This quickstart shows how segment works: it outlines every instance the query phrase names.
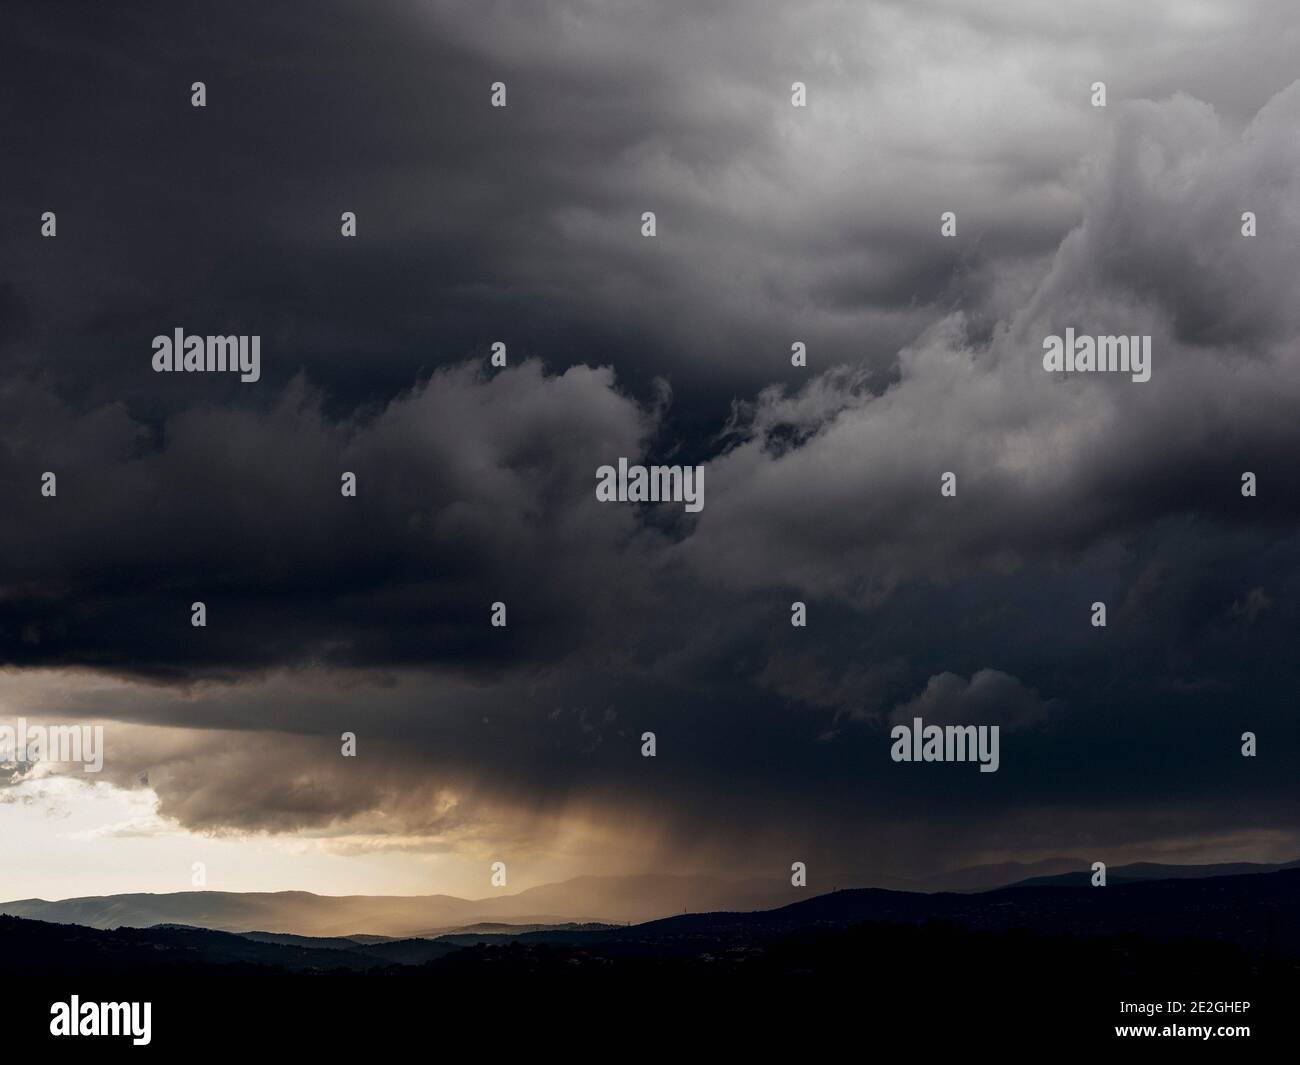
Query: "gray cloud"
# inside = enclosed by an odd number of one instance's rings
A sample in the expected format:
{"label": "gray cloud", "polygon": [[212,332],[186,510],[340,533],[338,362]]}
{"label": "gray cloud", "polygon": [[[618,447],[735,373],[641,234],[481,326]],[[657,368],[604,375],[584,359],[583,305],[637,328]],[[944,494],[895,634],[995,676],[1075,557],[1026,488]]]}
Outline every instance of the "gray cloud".
{"label": "gray cloud", "polygon": [[[712,464],[712,505],[682,552],[702,573],[741,586],[783,585],[870,602],[908,579],[951,579],[978,568],[1003,570],[1031,557],[1076,552],[1106,537],[1123,536],[1169,515],[1198,511],[1228,524],[1286,520],[1298,481],[1285,456],[1300,442],[1291,412],[1300,398],[1300,376],[1290,355],[1297,333],[1293,304],[1278,290],[1296,270],[1297,219],[1282,203],[1296,192],[1293,140],[1275,131],[1300,113],[1300,82],[1274,98],[1240,139],[1225,137],[1208,108],[1184,98],[1127,107],[1087,192],[1088,214],[1066,237],[1039,285],[984,345],[972,340],[964,316],[946,318],[900,354],[899,379],[876,391],[861,371],[826,375],[792,394],[773,388],[739,409],[729,450]],[[1041,370],[1041,339],[1068,326],[1095,333],[1142,332],[1155,337],[1151,382],[1079,377],[1064,382]],[[1250,511],[1239,503],[1240,472],[1266,466],[1280,494]],[[1242,238],[1236,201],[1262,202],[1271,234],[1265,243]],[[957,499],[939,498],[939,478],[946,470],[958,474]],[[1279,176],[1269,184],[1235,178],[1261,171]]]}
{"label": "gray cloud", "polygon": [[1016,678],[994,669],[982,669],[967,679],[948,672],[931,677],[923,690],[914,699],[894,709],[890,716],[891,723],[911,723],[913,718],[920,717],[928,724],[989,724],[1011,731],[1032,727],[1047,721],[1054,708],[1051,701],[1042,699],[1037,692],[1027,688]]}

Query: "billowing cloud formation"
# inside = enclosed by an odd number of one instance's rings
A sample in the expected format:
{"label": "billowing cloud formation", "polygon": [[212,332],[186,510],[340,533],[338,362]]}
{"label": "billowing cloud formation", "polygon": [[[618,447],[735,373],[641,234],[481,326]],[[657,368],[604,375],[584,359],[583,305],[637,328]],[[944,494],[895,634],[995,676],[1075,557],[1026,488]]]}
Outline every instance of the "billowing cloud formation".
{"label": "billowing cloud formation", "polygon": [[1028,689],[1015,678],[996,670],[983,669],[966,679],[947,672],[930,678],[922,692],[892,713],[890,722],[911,724],[913,717],[920,717],[928,724],[982,724],[997,725],[1006,731],[1030,727],[1046,720],[1052,708],[1033,691]]}
{"label": "billowing cloud formation", "polygon": [[[1300,119],[1300,81],[1272,99],[1239,140],[1227,138],[1209,107],[1184,98],[1123,108],[1112,140],[1086,189],[1087,215],[1065,238],[1042,282],[984,344],[972,343],[962,315],[946,319],[901,353],[898,380],[876,393],[862,371],[826,375],[790,396],[774,388],[738,410],[734,432],[741,441],[711,466],[712,504],[687,550],[703,572],[740,585],[790,585],[813,593],[872,599],[906,580],[951,577],[982,567],[1002,569],[1026,558],[1076,551],[1106,537],[1123,536],[1171,514],[1199,513],[1226,523],[1286,522],[1300,481],[1286,456],[1300,441],[1293,413],[1300,398],[1296,311],[1284,290],[1300,267],[1300,216],[1289,206],[1300,193],[1300,157],[1284,129]],[[1152,380],[1138,385],[1123,376],[1078,376],[1066,380],[1042,370],[1042,338],[1071,328],[1093,334],[1153,335]],[[1254,471],[1277,489],[1244,508],[1239,493],[1242,471]],[[1255,203],[1268,224],[1268,239],[1242,237],[1240,211]],[[949,470],[958,477],[956,498],[939,498],[940,476]]]}
{"label": "billowing cloud formation", "polygon": [[[373,414],[339,422],[326,419],[315,396],[297,379],[264,414],[207,405],[175,414],[154,437],[117,405],[83,416],[31,386],[13,385],[2,399],[12,443],[0,464],[19,504],[3,532],[5,551],[26,561],[13,572],[0,621],[11,634],[9,661],[100,664],[146,673],[214,672],[289,662],[385,665],[406,662],[453,662],[470,669],[480,661],[543,654],[557,637],[598,639],[604,613],[630,610],[649,594],[645,548],[655,535],[637,528],[630,510],[599,507],[592,490],[596,467],[613,456],[638,454],[650,422],[644,411],[616,391],[611,371],[577,368],[549,377],[534,362],[487,379],[468,366],[443,371]],[[55,499],[17,487],[39,467],[59,476]],[[509,603],[516,623],[503,632],[485,625],[495,600]],[[212,622],[204,632],[190,628],[191,601],[204,601]],[[356,498],[342,495],[344,473],[356,475]],[[600,577],[621,571],[617,588]]]}

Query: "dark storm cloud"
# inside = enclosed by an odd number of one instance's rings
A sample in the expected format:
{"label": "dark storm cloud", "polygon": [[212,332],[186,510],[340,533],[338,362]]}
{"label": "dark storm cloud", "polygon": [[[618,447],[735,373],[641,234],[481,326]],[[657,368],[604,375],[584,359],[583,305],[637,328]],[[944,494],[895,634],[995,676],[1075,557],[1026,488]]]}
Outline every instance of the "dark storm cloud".
{"label": "dark storm cloud", "polygon": [[[877,849],[915,867],[949,855],[1203,841],[1294,826],[1293,637],[1300,589],[1297,263],[1300,94],[1280,43],[1295,37],[1282,8],[1152,6],[1125,36],[1115,10],[818,4],[763,14],[729,2],[692,8],[556,3],[16,9],[0,48],[20,90],[0,105],[0,129],[19,163],[6,169],[0,271],[0,485],[9,504],[0,530],[0,651],[10,667],[90,668],[133,683],[19,707],[210,731],[185,743],[135,730],[108,771],[126,786],[147,770],[166,814],[201,830],[339,828],[454,839],[516,832],[526,810],[649,825],[663,850],[744,861],[778,846],[830,862]],[[986,776],[889,762],[888,721],[912,715],[1005,724],[1001,769]],[[702,515],[596,503],[596,467],[649,454],[707,465]],[[255,385],[149,372],[150,337],[174,328],[263,336],[263,380]],[[1153,335],[1152,380],[1053,378],[1041,369],[1041,337],[1065,328]],[[372,754],[360,774],[338,764],[337,735],[353,729]],[[1191,61],[1232,40],[1237,83]],[[1088,83],[1111,81],[1111,107],[1087,108]],[[491,341],[510,344],[511,369],[486,370]],[[939,211],[959,212],[959,238],[939,238]],[[59,237],[41,241],[36,218],[57,209]],[[792,340],[809,343],[810,370],[789,367]],[[1244,730],[1261,734],[1261,759],[1239,757]],[[190,81],[208,82],[209,108],[188,107]],[[509,108],[486,106],[493,80],[508,82]],[[638,236],[640,211],[658,211],[660,236]],[[359,237],[338,236],[340,211],[358,211]],[[788,106],[794,79],[809,83],[808,110]],[[809,603],[809,628],[789,626],[792,600]],[[659,758],[639,757],[642,731],[659,734]],[[1241,471],[1259,474],[1259,498],[1241,498]],[[1258,212],[1259,236],[1239,236],[1241,211]],[[189,626],[191,601],[208,603],[208,628]],[[509,604],[508,629],[487,624],[495,600]],[[59,474],[57,499],[38,495],[44,470]],[[342,471],[358,473],[357,499],[339,496]],[[1109,604],[1106,630],[1087,623],[1095,600]],[[958,497],[939,496],[939,474],[952,470]]]}
{"label": "dark storm cloud", "polygon": [[[265,414],[205,405],[172,416],[157,439],[115,404],[81,416],[34,387],[13,386],[2,396],[9,442],[0,467],[17,504],[4,526],[5,551],[25,564],[10,572],[9,594],[0,609],[9,661],[18,664],[91,664],[161,676],[214,675],[279,664],[383,665],[444,662],[468,669],[493,661],[529,663],[555,652],[557,641],[599,641],[603,615],[632,612],[652,598],[650,546],[659,534],[638,528],[629,509],[601,506],[594,498],[595,469],[613,456],[639,454],[651,416],[615,390],[611,371],[578,368],[547,378],[535,362],[486,378],[470,367],[443,371],[364,421],[331,422],[301,381],[291,384]],[[47,468],[58,475],[58,496],[48,500],[23,483]],[[189,612],[193,601],[206,603],[210,627],[192,629]],[[488,627],[491,605],[507,602],[507,629]],[[355,500],[340,494],[345,470],[358,478]]]}
{"label": "dark storm cloud", "polygon": [[[952,105],[969,98],[956,76],[918,122],[915,88],[873,102],[878,83],[903,74],[889,52],[854,38],[876,25],[862,12],[832,4],[756,19],[744,4],[715,4],[692,14],[689,34],[671,14],[631,4],[326,4],[313,7],[274,4],[63,8],[55,26],[42,8],[17,11],[6,39],[6,68],[21,86],[4,111],[3,139],[24,165],[6,176],[6,248],[0,267],[36,330],[6,353],[14,365],[41,370],[72,395],[126,400],[150,415],[210,394],[210,385],[158,382],[142,357],[153,334],[180,324],[202,332],[260,333],[268,343],[267,379],[280,386],[304,367],[338,405],[391,397],[427,368],[484,353],[497,338],[561,366],[599,356],[641,391],[657,372],[695,383],[704,403],[790,374],[789,343],[804,339],[817,367],[864,360],[886,369],[899,345],[952,306],[977,304],[1006,252],[1049,251],[1077,210],[1058,182],[1078,149],[1056,126],[1083,127],[1073,108],[1053,98],[1026,129],[998,116],[1004,100],[988,100],[978,139]],[[938,241],[916,241],[946,206],[963,209],[973,238],[958,257]],[[795,112],[788,96],[793,79],[808,81],[818,108]],[[41,242],[35,220],[44,209],[59,212],[60,238]],[[342,210],[358,212],[360,237],[346,242],[337,234]],[[650,244],[638,235],[641,211],[657,211],[660,235]],[[488,86],[506,80],[511,105],[491,110]],[[191,81],[208,83],[210,107],[189,107]],[[1028,183],[1012,176],[1028,164],[1042,176]],[[953,63],[973,63],[954,41]]]}

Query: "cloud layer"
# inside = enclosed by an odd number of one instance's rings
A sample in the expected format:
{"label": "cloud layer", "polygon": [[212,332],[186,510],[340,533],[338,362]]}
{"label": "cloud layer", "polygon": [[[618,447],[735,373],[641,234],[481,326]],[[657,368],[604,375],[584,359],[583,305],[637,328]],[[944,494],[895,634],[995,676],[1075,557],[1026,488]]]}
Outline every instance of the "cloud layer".
{"label": "cloud layer", "polygon": [[[542,4],[322,5],[309,22],[291,8],[83,10],[63,24],[19,4],[0,52],[26,88],[0,122],[18,152],[0,254],[0,486],[9,505],[0,528],[0,638],[8,713],[104,719],[123,730],[107,779],[129,789],[147,772],[162,816],[202,832],[322,833],[356,846],[565,853],[768,866],[793,848],[827,863],[886,849],[903,871],[940,860],[1128,846],[1212,856],[1243,831],[1284,850],[1292,838],[1296,619],[1300,311],[1290,294],[1300,265],[1300,86],[1291,67],[1298,21],[1284,4],[1066,8],[1049,20],[1034,6],[812,4],[763,18],[732,2],[693,12],[691,33],[667,10],[559,1]],[[1005,725],[1001,770],[985,777],[889,763],[887,723],[912,717]],[[263,336],[263,380],[254,386],[149,371],[150,337],[174,328]],[[708,464],[704,512],[597,503],[595,469],[618,460]],[[1064,330],[1152,336],[1152,380],[1044,373],[1041,339]],[[363,765],[337,758],[342,730],[362,737]],[[60,236],[42,241],[35,219],[57,209]],[[1088,107],[1088,85],[1108,80],[1109,107]],[[340,211],[358,212],[357,239],[338,236]],[[208,81],[209,107],[188,107],[194,79]],[[1261,757],[1241,759],[1239,736],[1259,733]],[[509,107],[486,106],[494,80],[507,81]],[[639,236],[641,211],[657,212],[659,237]],[[792,81],[808,83],[809,108],[790,107]],[[497,339],[511,351],[506,370],[485,359]],[[939,236],[943,210],[958,212],[958,237]],[[808,344],[809,368],[789,365],[794,340]],[[808,604],[808,628],[789,625],[794,600]],[[191,602],[207,604],[207,628],[189,625]],[[659,738],[655,761],[638,752],[645,730]],[[1088,623],[1095,601],[1109,605],[1106,629]],[[42,472],[58,474],[57,497],[40,496]],[[507,628],[488,624],[495,601],[508,604]]]}

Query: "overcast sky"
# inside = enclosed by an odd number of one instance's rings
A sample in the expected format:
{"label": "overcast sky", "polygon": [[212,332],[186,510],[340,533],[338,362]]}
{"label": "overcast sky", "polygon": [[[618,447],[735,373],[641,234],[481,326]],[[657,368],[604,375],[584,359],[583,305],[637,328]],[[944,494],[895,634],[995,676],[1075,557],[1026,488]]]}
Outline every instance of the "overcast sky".
{"label": "overcast sky", "polygon": [[[0,839],[25,861],[0,863],[0,897],[188,889],[192,860],[207,860],[211,887],[486,894],[489,862],[507,861],[515,888],[579,874],[676,869],[738,875],[855,870],[905,876],[1007,857],[1182,861],[1297,858],[1300,373],[1300,15],[1291,2],[701,3],[425,0],[421,3],[7,4],[0,41],[0,558],[0,720],[104,723],[109,751],[94,788],[80,771],[0,765]],[[706,465],[704,510],[597,502],[596,467],[619,459]],[[1152,337],[1152,380],[1045,373],[1041,341],[1064,330]],[[890,761],[892,722],[999,724],[1001,769]],[[261,336],[262,377],[153,373],[151,340],[174,331]],[[341,732],[357,733],[358,758],[339,756]],[[488,624],[493,601],[508,604],[508,628]],[[487,363],[494,341],[508,345],[507,369]],[[789,625],[794,600],[808,604],[807,628]],[[357,498],[340,496],[342,471],[357,473]],[[1242,732],[1258,734],[1259,756],[1241,757]],[[340,235],[341,212],[357,213],[357,237]],[[190,626],[193,601],[206,602],[207,628]]]}

